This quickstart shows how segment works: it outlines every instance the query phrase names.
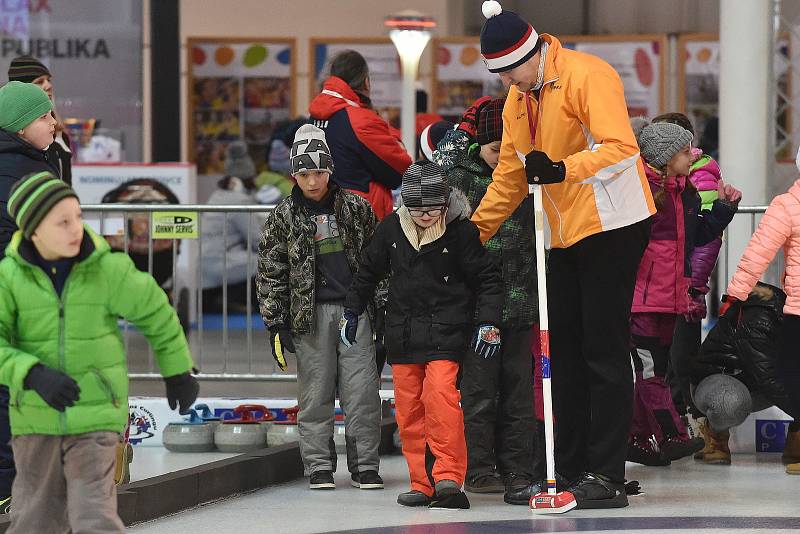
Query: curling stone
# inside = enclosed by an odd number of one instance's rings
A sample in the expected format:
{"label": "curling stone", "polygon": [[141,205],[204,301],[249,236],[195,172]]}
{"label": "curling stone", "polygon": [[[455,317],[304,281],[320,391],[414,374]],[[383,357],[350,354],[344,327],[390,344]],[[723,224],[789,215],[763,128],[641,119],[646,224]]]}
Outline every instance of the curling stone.
{"label": "curling stone", "polygon": [[221,421],[220,417],[214,415],[210,408],[207,404],[202,403],[195,405],[194,409],[200,413],[198,414],[203,421],[210,424],[214,431]]}
{"label": "curling stone", "polygon": [[297,422],[297,414],[300,408],[296,406],[291,408],[286,408],[283,412],[287,415],[287,419],[283,421],[275,421],[269,429],[267,436],[267,441],[270,447],[281,445],[288,443],[299,441],[299,434]]}
{"label": "curling stone", "polygon": [[164,429],[162,439],[164,447],[168,450],[174,452],[207,452],[215,450],[214,437],[214,430],[212,425],[204,421],[193,408],[187,412],[188,418],[181,422],[176,422],[168,424]]}
{"label": "curling stone", "polygon": [[231,412],[227,412],[225,416],[214,432],[214,441],[218,449],[223,452],[240,453],[265,448],[267,443],[266,438],[266,431],[255,416],[251,406],[247,405],[238,406]]}

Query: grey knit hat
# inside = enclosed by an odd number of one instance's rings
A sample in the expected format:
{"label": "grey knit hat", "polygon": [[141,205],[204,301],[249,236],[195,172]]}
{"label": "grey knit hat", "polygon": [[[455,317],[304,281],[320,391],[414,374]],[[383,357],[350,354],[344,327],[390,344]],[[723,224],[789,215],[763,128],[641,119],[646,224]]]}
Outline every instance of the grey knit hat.
{"label": "grey knit hat", "polygon": [[450,192],[444,170],[438,165],[428,161],[419,161],[410,165],[403,175],[401,189],[401,196],[403,205],[412,208],[447,205]]}
{"label": "grey knit hat", "polygon": [[300,172],[317,171],[323,171],[332,174],[334,170],[334,165],[330,149],[323,130],[311,124],[304,124],[296,132],[290,154],[291,170],[293,175]]}
{"label": "grey knit hat", "polygon": [[650,124],[642,128],[637,140],[640,148],[641,154],[650,165],[658,169],[663,168],[671,158],[692,141],[693,135],[687,130],[674,123],[660,122]]}
{"label": "grey knit hat", "polygon": [[651,123],[648,119],[642,116],[636,116],[629,119],[634,135],[638,141],[640,135],[644,127],[648,126]]}
{"label": "grey knit hat", "polygon": [[245,180],[256,176],[256,168],[254,163],[249,154],[247,146],[244,142],[236,141],[229,144],[226,150],[226,154],[224,164],[224,173],[229,176],[233,176]]}
{"label": "grey knit hat", "polygon": [[705,414],[713,430],[718,431],[723,431],[741,424],[752,411],[752,398],[748,389],[744,384],[733,376],[722,374],[714,374],[703,379],[696,387],[693,394],[694,401],[698,409]]}

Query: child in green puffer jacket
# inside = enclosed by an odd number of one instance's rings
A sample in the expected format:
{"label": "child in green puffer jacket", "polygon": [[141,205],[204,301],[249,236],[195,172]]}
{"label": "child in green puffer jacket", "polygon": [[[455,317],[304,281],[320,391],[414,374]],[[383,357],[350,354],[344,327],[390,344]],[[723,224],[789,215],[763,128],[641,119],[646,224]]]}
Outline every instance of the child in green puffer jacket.
{"label": "child in green puffer jacket", "polygon": [[17,466],[9,533],[60,532],[68,527],[73,532],[122,533],[125,529],[117,514],[114,469],[116,445],[128,419],[128,378],[124,348],[117,322],[119,315],[132,321],[150,341],[166,383],[167,397],[171,408],[188,409],[197,397],[198,383],[190,374],[192,361],[183,331],[165,294],[150,275],[137,270],[128,255],[112,253],[106,241],[84,226],[78,197],[70,187],[47,171],[24,177],[12,188],[7,210],[18,226],[0,266],[0,383],[9,386],[12,445]]}

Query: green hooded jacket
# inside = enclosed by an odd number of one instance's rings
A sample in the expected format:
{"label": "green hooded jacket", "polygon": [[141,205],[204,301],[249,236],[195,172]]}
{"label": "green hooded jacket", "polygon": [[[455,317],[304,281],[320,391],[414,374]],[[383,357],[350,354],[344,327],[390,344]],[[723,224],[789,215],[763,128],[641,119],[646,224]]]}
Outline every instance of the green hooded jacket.
{"label": "green hooded jacket", "polygon": [[[70,435],[98,431],[123,432],[128,419],[128,375],[124,345],[118,322],[120,316],[128,319],[149,339],[163,376],[174,376],[191,370],[193,364],[185,337],[176,315],[164,292],[150,275],[137,270],[128,255],[112,252],[104,239],[86,228],[78,259],[68,276],[60,298],[47,274],[34,263],[34,245],[17,230],[6,251],[6,258],[0,262],[0,382],[10,388],[9,410],[13,435],[39,434],[52,435]],[[67,374],[80,386],[80,399],[63,413],[52,408],[33,390],[24,390],[23,383],[30,369],[39,363]]]}

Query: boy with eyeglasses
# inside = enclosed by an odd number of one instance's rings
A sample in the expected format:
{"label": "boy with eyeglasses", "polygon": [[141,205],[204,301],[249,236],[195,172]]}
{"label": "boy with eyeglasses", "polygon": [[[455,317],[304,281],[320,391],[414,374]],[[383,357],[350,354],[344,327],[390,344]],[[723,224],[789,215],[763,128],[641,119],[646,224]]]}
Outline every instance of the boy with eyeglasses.
{"label": "boy with eyeglasses", "polygon": [[442,167],[430,162],[422,161],[411,165],[404,174],[401,189],[403,206],[379,224],[372,239],[362,253],[361,263],[345,300],[341,335],[344,343],[353,343],[361,329],[359,318],[381,280],[389,274],[389,290],[384,341],[394,377],[396,412],[403,452],[409,466],[411,490],[398,496],[398,503],[405,506],[429,506],[433,508],[469,508],[469,501],[461,489],[466,475],[467,462],[463,415],[456,383],[460,363],[467,351],[474,350],[480,358],[494,358],[500,351],[499,328],[503,296],[500,271],[480,242],[477,229],[469,220],[469,203],[462,193],[450,190]]}

